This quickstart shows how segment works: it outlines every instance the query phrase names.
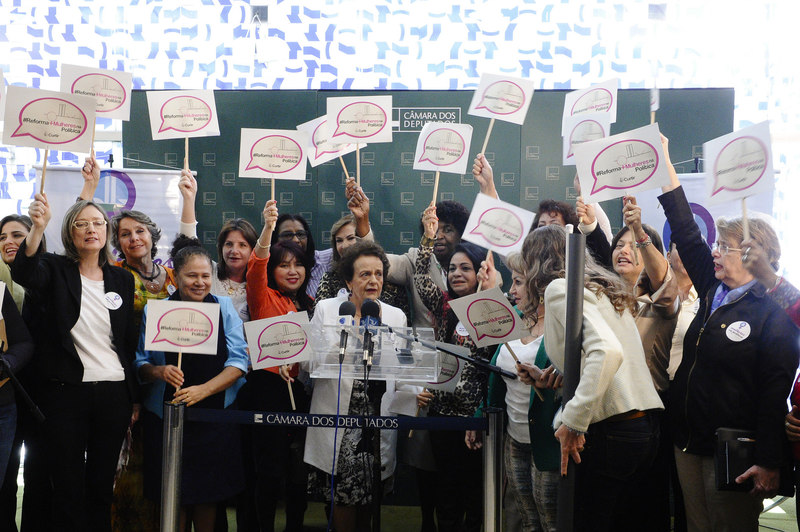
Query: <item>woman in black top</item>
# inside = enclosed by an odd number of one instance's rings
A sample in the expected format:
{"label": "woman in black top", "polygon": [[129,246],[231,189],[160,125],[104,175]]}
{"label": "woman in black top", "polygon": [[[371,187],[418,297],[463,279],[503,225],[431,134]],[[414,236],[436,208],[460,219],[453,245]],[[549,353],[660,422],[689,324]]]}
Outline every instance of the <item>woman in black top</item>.
{"label": "woman in black top", "polygon": [[129,272],[111,265],[107,235],[108,221],[106,213],[93,202],[79,200],[66,212],[62,225],[61,233],[64,255],[41,253],[39,247],[52,213],[45,195],[37,193],[29,211],[33,226],[12,265],[12,278],[24,287],[46,295],[43,302],[43,322],[48,324],[48,331],[42,331],[39,349],[41,376],[45,383],[40,399],[40,407],[46,417],[44,429],[47,437],[48,463],[53,489],[53,530],[111,530],[110,515],[114,474],[123,439],[132,416],[138,413],[133,407],[139,395],[132,365],[138,333],[133,326],[133,277]]}

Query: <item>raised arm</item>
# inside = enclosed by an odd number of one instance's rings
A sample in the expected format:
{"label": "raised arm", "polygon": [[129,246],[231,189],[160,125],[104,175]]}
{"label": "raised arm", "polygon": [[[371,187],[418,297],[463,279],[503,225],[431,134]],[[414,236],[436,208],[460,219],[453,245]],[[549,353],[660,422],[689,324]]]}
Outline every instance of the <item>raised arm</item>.
{"label": "raised arm", "polygon": [[361,186],[357,186],[354,178],[348,177],[346,183],[346,197],[348,201],[348,208],[354,216],[356,223],[356,235],[361,238],[367,237],[371,232],[369,217],[370,203]]}
{"label": "raised arm", "polygon": [[94,197],[94,194],[99,184],[101,169],[94,156],[94,152],[92,152],[91,156],[85,159],[85,163],[81,169],[81,174],[83,178],[83,186],[78,198],[88,201],[92,201]]}
{"label": "raised arm", "polygon": [[423,213],[422,221],[424,232],[415,264],[414,286],[426,308],[434,312],[438,312],[442,309],[444,302],[444,297],[442,292],[430,277],[430,264],[436,232],[438,228],[438,219],[435,205],[432,203]]}
{"label": "raised arm", "polygon": [[579,231],[586,236],[586,245],[595,260],[600,264],[609,270],[613,270],[612,262],[611,258],[612,252],[609,241],[599,225],[596,215],[596,211],[595,204],[585,204],[582,197],[578,196],[576,203],[576,210],[579,220]]}
{"label": "raised arm", "polygon": [[624,204],[623,213],[623,222],[631,228],[636,243],[636,247],[640,253],[644,265],[644,269],[648,277],[652,290],[655,292],[661,287],[665,280],[669,269],[669,265],[666,259],[652,243],[651,239],[645,231],[642,224],[641,217],[641,207],[637,206],[636,198],[632,196],[626,196],[623,200]]}
{"label": "raised arm", "polygon": [[254,254],[261,259],[265,259],[269,257],[269,249],[272,235],[276,226],[278,215],[277,200],[268,200],[266,203],[262,212],[264,220],[264,225],[254,248]]}
{"label": "raised arm", "polygon": [[479,153],[475,158],[472,170],[473,176],[480,186],[480,192],[489,196],[499,199],[493,178],[493,170],[483,154]]}
{"label": "raised arm", "polygon": [[34,195],[34,201],[29,208],[29,216],[32,222],[32,227],[25,240],[26,245],[25,252],[25,256],[32,257],[37,253],[52,215],[46,194],[43,193]]}
{"label": "raised arm", "polygon": [[179,191],[182,198],[182,206],[179,229],[180,233],[189,237],[197,238],[197,233],[196,228],[197,224],[195,203],[198,190],[197,182],[192,172],[188,169],[183,169],[178,184]]}

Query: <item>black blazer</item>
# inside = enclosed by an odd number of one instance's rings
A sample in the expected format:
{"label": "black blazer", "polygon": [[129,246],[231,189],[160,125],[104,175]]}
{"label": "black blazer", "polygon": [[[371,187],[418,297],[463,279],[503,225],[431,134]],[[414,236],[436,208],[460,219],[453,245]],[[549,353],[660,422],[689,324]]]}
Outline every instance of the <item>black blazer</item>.
{"label": "black blazer", "polygon": [[[75,384],[82,382],[84,368],[74,345],[70,332],[79,318],[81,303],[82,284],[77,263],[64,256],[48,253],[37,253],[32,257],[26,257],[25,252],[28,242],[23,242],[11,267],[12,279],[27,289],[34,290],[41,295],[42,313],[40,321],[43,330],[31,331],[34,336],[38,336],[38,356],[37,367],[45,380]],[[138,385],[133,364],[138,336],[134,326],[134,280],[131,273],[121,268],[107,264],[102,267],[105,293],[114,292],[122,297],[122,305],[116,310],[109,309],[112,337],[112,347],[117,354],[125,373],[126,380],[132,400],[139,401]]]}

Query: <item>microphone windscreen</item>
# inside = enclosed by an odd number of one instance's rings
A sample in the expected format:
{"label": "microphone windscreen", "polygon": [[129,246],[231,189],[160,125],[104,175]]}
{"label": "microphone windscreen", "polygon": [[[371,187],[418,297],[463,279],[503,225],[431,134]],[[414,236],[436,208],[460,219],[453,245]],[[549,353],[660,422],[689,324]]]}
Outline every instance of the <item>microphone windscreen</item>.
{"label": "microphone windscreen", "polygon": [[356,312],[355,304],[348,300],[341,303],[338,313],[339,316],[355,316]]}
{"label": "microphone windscreen", "polygon": [[375,300],[367,298],[362,304],[361,309],[361,317],[370,317],[377,318],[380,324],[380,306]]}

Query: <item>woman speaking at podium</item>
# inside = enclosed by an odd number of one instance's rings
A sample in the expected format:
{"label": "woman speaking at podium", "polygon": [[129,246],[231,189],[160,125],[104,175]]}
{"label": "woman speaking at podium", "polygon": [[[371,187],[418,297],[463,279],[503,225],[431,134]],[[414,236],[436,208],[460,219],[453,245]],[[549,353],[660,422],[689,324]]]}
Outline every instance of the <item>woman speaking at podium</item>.
{"label": "woman speaking at podium", "polygon": [[[305,450],[305,462],[313,466],[309,480],[309,491],[323,495],[329,502],[331,498],[331,469],[336,455],[333,492],[333,524],[337,532],[369,529],[370,521],[369,506],[372,502],[372,479],[373,461],[371,443],[359,446],[364,432],[359,428],[346,428],[335,433],[334,428],[308,428]],[[363,240],[347,248],[338,265],[339,277],[345,280],[349,294],[319,301],[311,324],[312,330],[319,330],[323,325],[337,325],[340,305],[348,300],[354,304],[356,324],[360,321],[362,305],[370,298],[379,306],[381,323],[393,327],[405,327],[407,318],[400,309],[379,301],[389,264],[386,254],[378,244]],[[347,378],[340,381],[336,379],[316,379],[314,386],[310,411],[317,414],[336,414],[339,402],[339,413],[350,415],[385,415],[388,404],[385,384],[377,380],[370,383],[367,395],[363,381]],[[382,431],[381,436],[381,480],[391,477],[394,470],[394,431]],[[330,343],[334,347],[338,342],[338,331]]]}

